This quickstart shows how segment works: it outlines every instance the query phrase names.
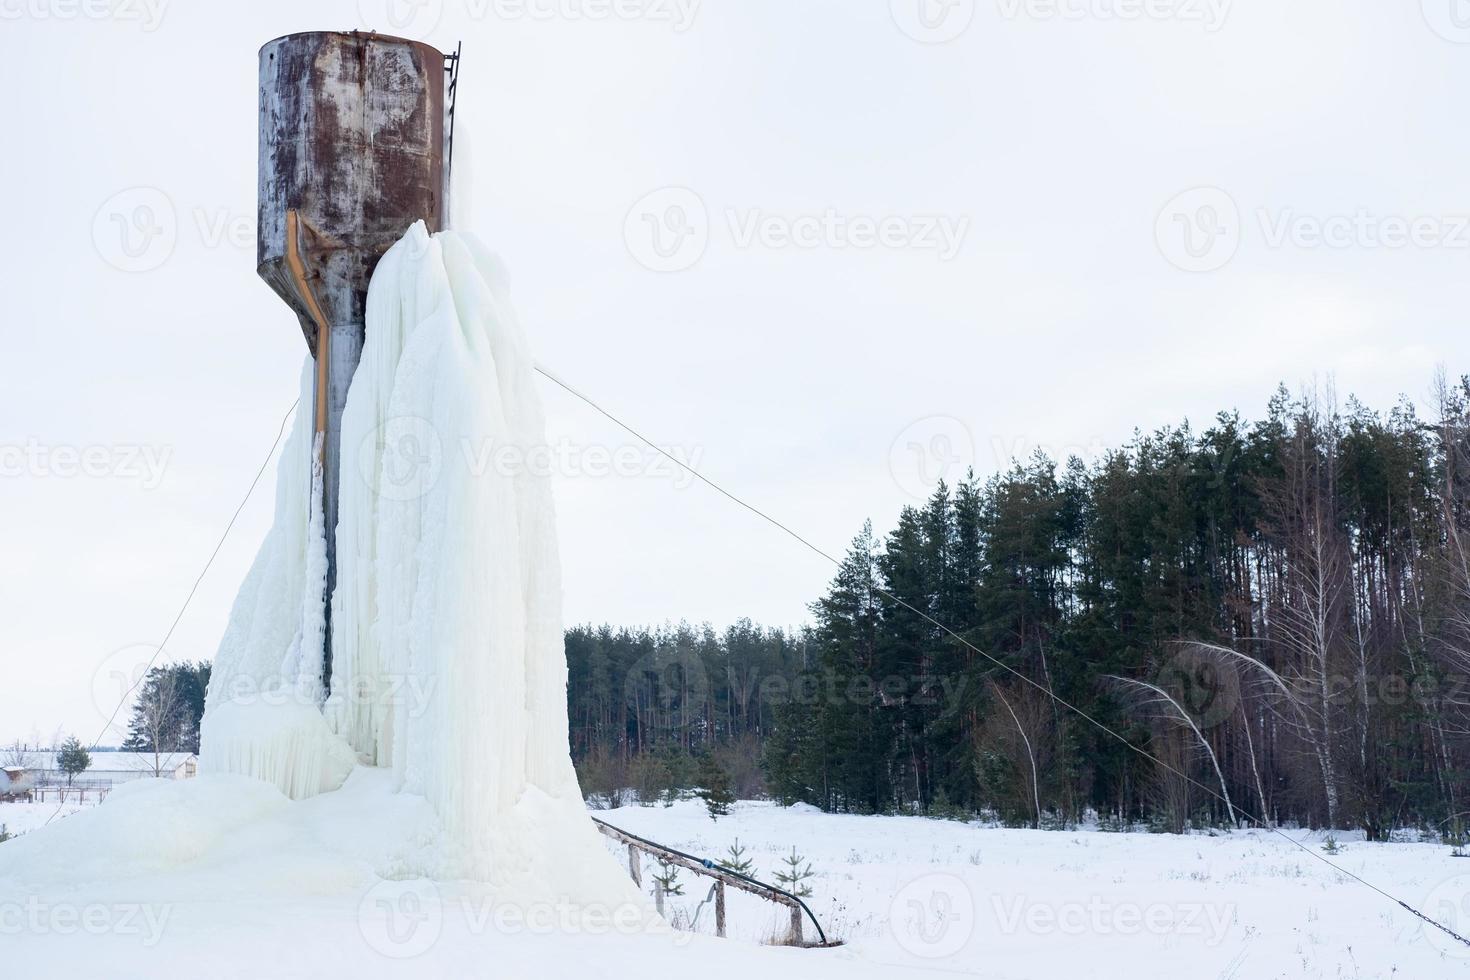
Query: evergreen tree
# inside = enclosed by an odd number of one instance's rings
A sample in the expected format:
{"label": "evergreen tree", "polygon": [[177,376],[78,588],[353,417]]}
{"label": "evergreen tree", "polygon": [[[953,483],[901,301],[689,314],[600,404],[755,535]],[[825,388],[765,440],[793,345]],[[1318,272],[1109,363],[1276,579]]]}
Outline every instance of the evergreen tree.
{"label": "evergreen tree", "polygon": [[74,778],[90,767],[91,759],[89,752],[75,736],[70,736],[61,745],[56,758],[57,766],[59,770],[66,774],[68,786],[72,785]]}
{"label": "evergreen tree", "polygon": [[810,865],[793,847],[790,854],[782,859],[783,866],[774,873],[775,881],[781,888],[800,898],[809,897],[813,891],[807,882],[814,874]]}
{"label": "evergreen tree", "polygon": [[754,871],[754,861],[746,856],[746,849],[740,843],[737,837],[727,851],[727,856],[720,861],[720,866],[736,873],[748,876]]}
{"label": "evergreen tree", "polygon": [[705,804],[708,812],[713,820],[729,814],[731,805],[735,802],[735,797],[731,789],[728,775],[711,753],[705,753],[700,757],[699,774],[699,789],[696,794]]}
{"label": "evergreen tree", "polygon": [[684,889],[682,884],[679,880],[681,870],[679,866],[671,863],[660,860],[658,863],[660,871],[654,873],[652,877],[657,887],[667,896],[680,896],[684,894]]}
{"label": "evergreen tree", "polygon": [[211,666],[206,663],[196,664],[184,663],[151,668],[139,689],[133,704],[128,733],[122,747],[129,751],[152,753],[198,752],[199,725],[202,719]]}

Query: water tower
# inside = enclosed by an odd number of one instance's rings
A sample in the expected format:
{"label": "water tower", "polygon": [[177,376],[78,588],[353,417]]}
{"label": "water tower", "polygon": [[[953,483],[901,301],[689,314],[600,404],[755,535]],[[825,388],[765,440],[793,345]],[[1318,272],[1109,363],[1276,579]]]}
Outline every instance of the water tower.
{"label": "water tower", "polygon": [[[341,412],[364,344],[366,293],[379,257],[416,221],[423,220],[432,233],[446,227],[458,53],[447,56],[426,43],[357,31],[298,33],[275,39],[260,49],[259,59],[258,273],[296,314],[316,366],[313,412],[322,454],[328,561],[327,596],[336,585],[335,528],[337,524]],[[328,609],[324,688],[330,690],[330,613]]]}

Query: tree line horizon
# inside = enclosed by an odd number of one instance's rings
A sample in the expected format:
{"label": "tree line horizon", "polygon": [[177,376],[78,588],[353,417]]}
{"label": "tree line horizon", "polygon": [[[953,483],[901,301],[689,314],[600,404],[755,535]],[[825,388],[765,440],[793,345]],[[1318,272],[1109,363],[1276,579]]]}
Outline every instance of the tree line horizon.
{"label": "tree line horizon", "polygon": [[[1222,411],[1201,431],[1186,422],[1142,433],[1091,463],[1035,455],[983,480],[970,473],[902,512],[881,538],[865,522],[805,626],[772,629],[743,618],[722,631],[682,622],[655,627],[573,626],[567,632],[571,748],[587,795],[617,806],[630,790],[644,800],[698,784],[699,760],[716,759],[740,796],[764,795],[836,812],[984,815],[1018,826],[1068,826],[1095,812],[1103,820],[1172,830],[1262,821],[1361,830],[1372,840],[1408,826],[1458,836],[1470,780],[1470,378],[1439,377],[1429,420],[1407,399],[1382,412],[1327,389],[1277,390],[1258,421]],[[1074,705],[1122,739],[1105,732],[1062,704]]]}

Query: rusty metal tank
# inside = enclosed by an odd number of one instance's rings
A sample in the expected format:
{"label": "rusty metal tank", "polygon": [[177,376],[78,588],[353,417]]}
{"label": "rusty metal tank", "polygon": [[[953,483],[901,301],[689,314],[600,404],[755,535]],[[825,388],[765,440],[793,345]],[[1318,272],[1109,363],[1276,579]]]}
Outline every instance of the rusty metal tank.
{"label": "rusty metal tank", "polygon": [[284,36],[265,44],[259,55],[258,273],[296,314],[317,366],[316,399],[312,409],[323,445],[324,503],[328,543],[328,595],[334,586],[341,413],[363,347],[366,296],[371,274],[381,256],[415,221],[424,220],[431,232],[443,230],[448,216],[448,138],[453,86],[446,76],[457,60],[422,42],[364,32],[310,32]]}

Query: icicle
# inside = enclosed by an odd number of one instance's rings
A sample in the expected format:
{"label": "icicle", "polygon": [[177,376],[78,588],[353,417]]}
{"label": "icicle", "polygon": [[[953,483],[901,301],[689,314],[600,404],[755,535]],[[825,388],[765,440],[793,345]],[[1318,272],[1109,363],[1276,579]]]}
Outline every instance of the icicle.
{"label": "icicle", "polygon": [[306,564],[300,626],[284,659],[281,670],[282,677],[295,680],[295,684],[303,699],[316,704],[325,698],[322,688],[326,626],[325,610],[327,575],[327,553],[324,521],[322,449],[324,438],[320,432],[314,436],[311,458],[310,502],[306,538]]}
{"label": "icicle", "polygon": [[294,697],[282,700],[266,695],[257,700],[243,699],[222,703],[209,712],[201,726],[201,740],[208,745],[202,757],[211,771],[245,774],[269,782],[293,799],[301,799],[339,788],[349,775],[356,761],[350,750],[326,724],[317,705]]}
{"label": "icicle", "polygon": [[[449,231],[431,237],[420,222],[384,255],[369,287],[365,348],[343,412],[332,646],[332,688],[323,713],[302,709],[314,703],[321,664],[308,654],[318,649],[321,576],[319,474],[313,483],[306,450],[312,433],[299,422],[282,464],[276,523],[241,594],[219,657],[203,729],[205,766],[269,779],[294,798],[333,789],[354,761],[391,768],[398,789],[429,800],[445,829],[443,865],[452,875],[497,881],[517,880],[608,899],[629,897],[627,880],[605,854],[582,805],[568,751],[559,565],[549,476],[524,464],[546,441],[527,345],[500,292],[498,264],[474,238]],[[250,705],[228,693],[239,680],[296,692],[285,704]]]}
{"label": "icicle", "polygon": [[[319,446],[310,411],[299,409],[279,463],[275,520],[237,597],[214,664],[201,731],[201,770],[244,774],[269,781],[294,799],[340,787],[355,761],[350,750],[335,737],[320,714],[326,559]],[[302,370],[301,405],[312,405],[314,375],[309,358]]]}

